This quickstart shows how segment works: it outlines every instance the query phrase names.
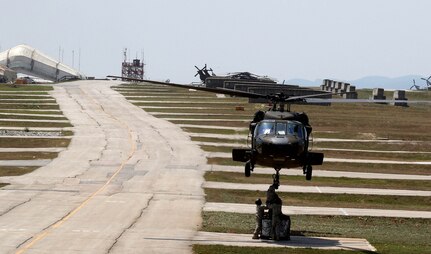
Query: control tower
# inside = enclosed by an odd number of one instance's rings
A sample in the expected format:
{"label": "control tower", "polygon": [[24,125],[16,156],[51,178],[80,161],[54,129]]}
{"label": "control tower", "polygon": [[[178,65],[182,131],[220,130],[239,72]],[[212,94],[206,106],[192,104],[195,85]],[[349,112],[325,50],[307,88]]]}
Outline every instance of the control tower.
{"label": "control tower", "polygon": [[142,63],[140,59],[135,59],[134,58],[132,62],[127,62],[127,47],[124,51],[124,60],[122,63],[122,69],[121,74],[122,72],[122,77],[132,78],[143,79],[144,77],[144,65],[143,60],[142,58]]}

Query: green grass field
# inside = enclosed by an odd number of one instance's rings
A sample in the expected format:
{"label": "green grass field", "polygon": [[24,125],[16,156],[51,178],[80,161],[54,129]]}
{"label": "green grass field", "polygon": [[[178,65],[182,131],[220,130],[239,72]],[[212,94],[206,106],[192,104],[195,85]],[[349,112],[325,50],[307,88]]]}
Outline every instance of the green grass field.
{"label": "green grass field", "polygon": [[353,252],[349,250],[329,250],[302,248],[286,248],[264,247],[236,247],[232,246],[212,245],[193,245],[193,250],[195,254],[248,254],[345,254],[364,253],[368,252]]}
{"label": "green grass field", "polygon": [[55,128],[72,127],[72,125],[70,123],[66,122],[65,123],[61,122],[40,122],[36,121],[39,119],[32,119],[35,121],[28,121],[30,122],[24,121],[13,121],[12,119],[9,121],[0,121],[0,126],[9,127],[51,127]]}
{"label": "green grass field", "polygon": [[3,176],[17,176],[29,173],[40,167],[32,166],[26,166],[28,167],[20,166],[0,166],[0,177]]}
{"label": "green grass field", "polygon": [[[8,113],[6,114],[0,114],[0,126],[5,127],[39,127],[71,127],[71,123],[42,122],[39,120],[68,120],[64,117],[39,116],[35,114],[62,115],[62,111],[44,111],[47,109],[59,109],[59,105],[45,105],[45,103],[56,103],[55,99],[49,96],[43,97],[34,95],[48,95],[48,91],[54,90],[51,86],[33,85],[0,85],[0,99],[3,99],[0,103],[0,113]],[[72,139],[61,138],[61,136],[69,136],[73,135],[73,131],[61,131],[52,135],[59,135],[59,138],[54,138],[32,137],[26,138],[8,137],[7,130],[4,137],[0,137],[0,148],[38,148],[61,147],[67,147]],[[25,160],[48,159],[53,159],[58,156],[58,152],[0,152],[0,160]],[[4,166],[0,166],[0,176],[16,176],[29,173],[38,168],[33,166],[28,167]],[[32,121],[16,121],[19,119],[24,119]],[[13,114],[30,114],[25,116]],[[4,187],[7,183],[1,184]],[[40,100],[42,99],[50,99],[48,100]]]}
{"label": "green grass field", "polygon": [[4,113],[13,114],[13,113],[20,114],[35,114],[52,115],[61,115],[63,114],[62,111],[56,111],[38,110],[29,110],[11,109],[0,109],[0,113]]}
{"label": "green grass field", "polygon": [[[292,225],[292,235],[361,238],[366,238],[378,251],[377,253],[383,254],[431,253],[431,243],[428,238],[431,234],[431,220],[427,219],[392,218],[380,217],[359,217],[327,216],[291,215]],[[254,214],[243,214],[216,212],[203,212],[203,220],[202,231],[218,232],[241,233],[250,234],[250,238],[254,228]],[[216,248],[210,248],[212,252],[194,252],[197,253],[224,253],[220,251],[232,251],[227,253],[332,253],[347,253],[340,251],[303,250],[305,249],[296,250],[288,249],[268,249],[264,252],[263,248],[251,248],[223,247],[219,246]],[[205,251],[205,246],[195,246],[196,251]]]}
{"label": "green grass field", "polygon": [[70,139],[58,138],[15,138],[1,137],[0,140],[0,147],[3,148],[34,148],[41,147],[39,148],[54,147],[67,147],[69,144],[71,140]]}
{"label": "green grass field", "polygon": [[[375,142],[342,142],[313,141],[311,146],[315,150],[326,148],[391,151],[412,151],[431,152],[431,106],[412,104],[407,108],[376,104],[333,104],[328,107],[309,105],[292,105],[292,111],[307,112],[313,129],[313,138],[376,140]],[[212,121],[196,121],[192,119],[226,119],[251,120],[255,111],[267,109],[266,104],[248,104],[246,99],[228,97],[215,99],[214,94],[198,91],[191,92],[185,89],[144,84],[117,86],[134,90],[120,92],[142,102],[135,105],[156,106],[167,106],[171,108],[143,108],[160,118],[181,118],[181,120],[171,120],[172,123],[228,127],[233,129],[199,128],[182,127],[184,131],[191,133],[232,135],[243,135],[243,138],[236,140],[224,138],[192,137],[192,141],[246,145],[248,131],[235,131],[233,127],[248,127],[248,122]],[[429,238],[431,219],[413,219],[357,217],[315,216],[296,215],[292,217],[294,234],[310,236],[330,236],[366,238],[378,249],[378,253],[431,253]],[[334,207],[371,208],[431,211],[431,197],[414,197],[335,194],[278,193],[287,205]],[[302,176],[281,176],[281,182],[296,185],[377,188],[424,190],[431,190],[430,181],[390,180],[320,177],[314,177],[311,182],[305,181]],[[431,175],[431,165],[406,165],[336,162],[326,162],[321,166],[315,166],[314,170],[327,170],[342,171]],[[252,233],[254,226],[254,216],[230,213],[214,213],[204,212],[202,231],[245,233]],[[325,157],[405,161],[431,161],[431,155],[426,153],[376,153],[364,151],[325,151]],[[355,253],[350,251],[262,248],[247,248],[220,246],[207,246],[193,245],[194,253],[252,253],[263,253],[267,254],[280,253]],[[210,202],[221,202],[253,204],[256,197],[266,197],[265,192],[235,190],[205,189],[206,200]],[[254,174],[251,178],[246,178],[240,173],[207,172],[204,178],[209,181],[271,184],[271,176]],[[243,163],[234,162],[229,158],[215,158],[207,158],[208,164],[243,166]],[[177,96],[195,96],[213,97],[207,101],[226,102],[225,104],[209,103],[188,104],[178,102],[200,102],[195,98],[171,98]],[[431,92],[407,92],[408,100],[431,100]],[[209,152],[231,152],[231,147],[223,146],[201,145],[202,149]],[[159,115],[157,113],[205,113],[230,114],[227,116]],[[359,98],[368,98],[373,90],[359,90]],[[154,103],[158,98],[142,98],[131,96],[172,96],[168,98],[159,98],[160,103]],[[405,142],[392,143],[378,142],[387,139],[401,140]],[[189,109],[179,108],[184,106],[210,107],[210,109],[193,108]],[[236,110],[236,106],[243,106],[243,111]],[[392,97],[392,92],[385,92],[388,98]],[[162,103],[168,100],[178,103]]]}
{"label": "green grass field", "polygon": [[[420,190],[431,191],[431,181],[413,180],[402,180],[380,179],[347,178],[345,177],[322,177],[314,176],[312,181],[306,181],[303,176],[292,176],[280,175],[280,183],[283,185],[317,186],[345,187],[358,188],[396,189],[401,189]],[[224,172],[211,171],[205,173],[204,178],[207,181],[254,184],[272,184],[272,176],[264,174],[253,174],[252,177],[244,177],[244,173]]]}
{"label": "green grass field", "polygon": [[0,152],[0,160],[27,160],[46,159],[52,159],[57,157],[58,153],[54,152]]}
{"label": "green grass field", "polygon": [[[405,161],[431,161],[431,153],[399,153],[395,152],[391,153],[383,153],[360,151],[328,151],[317,149],[313,149],[314,151],[319,152],[323,152],[326,157],[333,158],[338,158],[361,159],[382,160]],[[228,146],[222,146],[200,145],[201,149],[208,152],[215,152],[232,153],[232,147]]]}
{"label": "green grass field", "polygon": [[40,92],[44,92],[53,90],[52,86],[36,85],[14,85],[4,84],[0,84],[0,92],[3,91],[18,91],[16,92],[25,91]]}
{"label": "green grass field", "polygon": [[[431,175],[431,165],[424,165],[402,164],[389,164],[367,163],[359,163],[337,162],[324,162],[323,165],[314,166],[313,170],[341,171],[352,172],[380,173],[397,174]],[[210,157],[206,159],[208,164],[218,165],[237,166],[244,166],[244,163],[234,161],[230,158]],[[259,170],[259,167],[256,167],[256,170]]]}
{"label": "green grass field", "polygon": [[[321,207],[352,208],[388,209],[403,210],[410,210],[431,211],[431,196],[395,196],[373,195],[349,194],[306,193],[291,193],[279,192],[278,194],[286,205],[299,206]],[[217,189],[205,188],[206,198],[206,202],[234,203],[253,204],[257,197],[263,199],[266,197],[266,191],[232,190],[230,189]]]}
{"label": "green grass field", "polygon": [[12,115],[4,115],[0,114],[0,119],[19,119],[36,120],[67,120],[67,118],[65,117],[59,117],[41,116],[34,116]]}

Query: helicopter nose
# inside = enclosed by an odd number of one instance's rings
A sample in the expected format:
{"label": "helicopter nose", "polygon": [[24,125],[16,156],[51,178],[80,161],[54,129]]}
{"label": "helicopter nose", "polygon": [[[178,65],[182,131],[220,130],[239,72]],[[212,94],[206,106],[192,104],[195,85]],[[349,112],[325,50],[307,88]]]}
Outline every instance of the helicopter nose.
{"label": "helicopter nose", "polygon": [[278,157],[294,156],[298,154],[299,148],[298,150],[299,146],[298,141],[294,140],[284,139],[286,140],[265,140],[262,142],[261,149],[262,154]]}

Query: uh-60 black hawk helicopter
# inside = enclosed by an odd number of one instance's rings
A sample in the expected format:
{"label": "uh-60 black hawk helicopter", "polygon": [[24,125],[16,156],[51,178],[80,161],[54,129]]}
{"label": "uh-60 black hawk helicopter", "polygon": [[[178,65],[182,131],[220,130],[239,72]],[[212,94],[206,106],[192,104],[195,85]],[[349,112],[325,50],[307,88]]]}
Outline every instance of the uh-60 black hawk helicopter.
{"label": "uh-60 black hawk helicopter", "polygon": [[279,185],[279,171],[283,168],[291,168],[302,167],[306,180],[311,180],[312,176],[312,165],[322,165],[324,156],[323,153],[310,152],[309,147],[310,135],[312,131],[308,117],[305,113],[293,112],[290,111],[290,105],[296,103],[305,103],[307,98],[317,97],[331,95],[331,93],[322,93],[300,96],[289,96],[282,93],[267,95],[223,88],[211,88],[205,87],[162,82],[156,81],[116,76],[108,76],[106,77],[133,81],[144,82],[204,91],[240,97],[253,98],[265,98],[273,105],[268,111],[257,111],[249,126],[251,137],[251,148],[241,148],[232,150],[232,157],[234,161],[245,162],[245,176],[249,177],[255,166],[258,165],[274,168],[276,172],[273,176],[273,180],[275,184]]}

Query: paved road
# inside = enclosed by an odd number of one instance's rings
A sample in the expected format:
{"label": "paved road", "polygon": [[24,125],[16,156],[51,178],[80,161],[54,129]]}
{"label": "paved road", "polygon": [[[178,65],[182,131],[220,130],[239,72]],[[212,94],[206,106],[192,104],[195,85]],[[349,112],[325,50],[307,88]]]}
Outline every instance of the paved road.
{"label": "paved road", "polygon": [[201,185],[203,181],[203,167],[206,161],[200,149],[176,126],[166,121],[155,118],[129,103],[120,94],[108,88],[115,82],[97,81],[79,81],[65,84],[55,90],[52,94],[58,101],[65,115],[73,125],[74,136],[68,150],[61,152],[59,157],[46,166],[28,175],[13,178],[10,185],[0,190],[0,253],[14,252],[18,249],[19,253],[191,253],[190,244],[201,222],[200,214],[204,201]]}
{"label": "paved road", "polygon": [[[306,186],[284,185],[280,185],[277,192],[304,193],[319,193],[342,194],[351,194],[374,195],[403,196],[422,196],[427,197],[431,196],[431,191],[410,190],[390,189],[361,188],[338,187],[318,186]],[[270,184],[249,184],[239,183],[217,182],[208,181],[204,183],[203,187],[207,188],[218,189],[227,189],[259,191],[267,191]]]}
{"label": "paved road", "polygon": [[[291,215],[325,215],[348,216],[362,216],[385,217],[393,217],[416,218],[424,218],[431,219],[431,212],[427,211],[419,211],[397,210],[373,209],[351,208],[318,207],[285,206],[283,206],[283,213]],[[209,202],[205,204],[204,211],[211,211],[226,212],[239,213],[254,214],[256,211],[256,206],[253,204],[220,203],[219,203]]]}

